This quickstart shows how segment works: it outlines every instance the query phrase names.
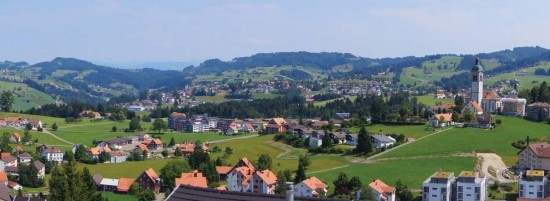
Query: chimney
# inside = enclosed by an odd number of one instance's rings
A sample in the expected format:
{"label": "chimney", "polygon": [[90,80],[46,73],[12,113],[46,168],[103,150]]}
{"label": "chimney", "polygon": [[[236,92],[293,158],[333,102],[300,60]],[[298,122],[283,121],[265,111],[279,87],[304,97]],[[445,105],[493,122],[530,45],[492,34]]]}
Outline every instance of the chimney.
{"label": "chimney", "polygon": [[286,187],[287,185],[286,192],[286,201],[294,201],[294,197],[293,182],[286,182]]}

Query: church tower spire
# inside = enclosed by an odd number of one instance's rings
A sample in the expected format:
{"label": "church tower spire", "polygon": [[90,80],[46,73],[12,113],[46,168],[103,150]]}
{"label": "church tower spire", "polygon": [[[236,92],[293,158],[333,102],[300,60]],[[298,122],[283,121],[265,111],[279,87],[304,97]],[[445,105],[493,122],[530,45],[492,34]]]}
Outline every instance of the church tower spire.
{"label": "church tower spire", "polygon": [[471,101],[475,101],[480,105],[482,105],[483,91],[483,68],[481,65],[479,58],[476,58],[476,61],[474,66],[473,66],[471,71],[472,75],[471,88]]}

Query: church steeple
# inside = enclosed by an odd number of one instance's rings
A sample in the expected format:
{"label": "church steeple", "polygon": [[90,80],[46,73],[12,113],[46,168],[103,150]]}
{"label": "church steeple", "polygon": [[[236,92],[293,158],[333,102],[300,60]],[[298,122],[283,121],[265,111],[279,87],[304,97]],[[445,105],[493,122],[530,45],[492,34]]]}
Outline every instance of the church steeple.
{"label": "church steeple", "polygon": [[482,105],[483,89],[483,68],[479,59],[480,58],[476,58],[476,61],[474,66],[473,66],[471,71],[472,75],[471,88],[471,99],[472,101],[476,101],[479,105]]}

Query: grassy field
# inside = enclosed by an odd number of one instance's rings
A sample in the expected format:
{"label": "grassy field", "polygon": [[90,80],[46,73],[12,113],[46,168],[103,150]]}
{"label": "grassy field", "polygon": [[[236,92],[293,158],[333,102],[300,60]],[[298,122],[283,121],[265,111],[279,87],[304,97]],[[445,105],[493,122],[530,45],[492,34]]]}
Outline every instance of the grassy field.
{"label": "grassy field", "polygon": [[[455,176],[463,170],[470,170],[473,168],[475,159],[474,157],[443,157],[439,158],[428,158],[416,159],[394,160],[365,164],[351,164],[346,167],[317,173],[307,174],[314,171],[308,170],[306,173],[307,176],[316,176],[329,185],[329,189],[335,189],[332,182],[337,179],[337,177],[340,172],[346,173],[348,177],[359,176],[364,183],[366,183],[375,179],[381,179],[389,185],[394,185],[397,179],[401,179],[410,189],[420,189],[422,185],[422,182],[434,173],[439,170],[455,172]],[[335,165],[332,167],[336,167],[339,165]]]}
{"label": "grassy field", "polygon": [[196,142],[194,141],[209,142],[219,140],[230,139],[232,138],[245,136],[252,135],[257,135],[257,133],[245,133],[237,135],[230,136],[228,135],[221,135],[217,133],[181,133],[177,132],[171,133],[168,132],[159,134],[155,132],[150,132],[148,133],[153,134],[157,137],[161,137],[162,140],[168,142],[173,137],[176,142],[177,143],[186,142]]}
{"label": "grassy field", "polygon": [[[379,134],[393,133],[406,135],[405,136],[408,138],[419,138],[431,133],[433,133],[433,131],[426,130],[426,126],[422,125],[416,126],[410,125],[406,125],[398,126],[394,125],[390,126],[381,124],[372,124],[365,127],[368,132],[371,132]],[[357,132],[360,130],[360,127],[355,127],[351,129],[352,131]]]}
{"label": "grassy field", "polygon": [[111,192],[103,191],[105,192],[101,192],[102,196],[105,198],[106,198],[111,201],[137,201],[138,199],[136,196],[127,194],[118,194]]}
{"label": "grassy field", "polygon": [[517,154],[519,150],[511,146],[511,142],[524,139],[528,136],[532,139],[537,138],[546,137],[550,135],[550,125],[542,123],[536,123],[512,117],[497,116],[493,119],[501,119],[503,123],[494,130],[486,130],[471,128],[455,128],[441,133],[411,144],[398,150],[393,151],[383,156],[384,158],[401,157],[408,157],[434,155],[447,155],[455,153],[470,153],[474,151],[479,152],[494,152],[498,154],[508,166],[514,165],[517,161]]}
{"label": "grassy field", "polygon": [[232,70],[223,72],[221,76],[213,74],[207,75],[202,75],[198,76],[194,81],[195,83],[206,82],[222,82],[225,78],[228,82],[238,79],[246,80],[251,79],[255,81],[275,80],[278,77],[282,77],[280,73],[282,69],[283,70],[287,70],[296,69],[304,71],[308,73],[315,78],[323,78],[327,77],[326,73],[319,69],[310,67],[298,66],[274,66],[270,67],[257,67],[239,70]]}
{"label": "grassy field", "polygon": [[54,122],[60,127],[71,125],[85,124],[90,123],[90,122],[91,121],[86,119],[81,122],[78,122],[67,124],[63,118],[52,117],[35,115],[12,113],[0,112],[0,117],[7,117],[11,116],[18,117],[31,118],[35,120],[41,120],[45,127],[49,129]]}
{"label": "grassy field", "polygon": [[426,105],[430,106],[434,106],[439,102],[443,104],[452,103],[454,103],[454,99],[447,98],[445,99],[436,99],[433,94],[431,94],[427,95],[417,96],[418,102],[424,103]]}
{"label": "grassy field", "polygon": [[225,102],[230,100],[225,98],[225,94],[221,93],[219,93],[214,96],[196,96],[194,97],[197,102],[217,103]]}
{"label": "grassy field", "polygon": [[[344,100],[344,98],[335,98],[337,99],[333,99],[322,101],[314,102],[314,106],[324,106],[328,103],[338,100]],[[350,96],[349,98],[353,103],[357,97],[355,96]]]}
{"label": "grassy field", "polygon": [[[543,63],[540,65],[523,69],[509,73],[506,73],[485,79],[485,85],[492,85],[497,82],[503,80],[511,80],[518,79],[520,84],[520,90],[523,89],[530,89],[535,86],[539,86],[543,81],[547,81],[550,80],[550,76],[546,76],[536,75],[534,73],[535,69],[540,68],[546,69],[550,69],[550,63]],[[527,76],[520,77],[515,75],[518,72],[526,72]]]}
{"label": "grassy field", "polygon": [[[251,161],[255,162],[260,154],[266,153],[272,157],[273,161],[273,171],[276,172],[280,170],[288,169],[293,171],[297,169],[298,161],[297,159],[299,154],[304,153],[305,150],[291,148],[281,143],[272,141],[273,135],[267,135],[265,136],[248,138],[228,141],[216,144],[221,148],[229,147],[233,148],[233,154],[228,158],[227,162],[231,164],[236,164],[241,157],[246,157]],[[344,158],[334,155],[316,155],[310,157],[312,164],[310,168],[311,171],[327,169],[333,167],[345,165],[348,163]],[[222,153],[214,153],[210,158],[215,158],[222,155]]]}
{"label": "grassy field", "polygon": [[[52,145],[62,150],[69,150],[73,147],[72,146],[59,140],[55,138],[50,135],[44,133],[33,131],[31,131],[32,139],[34,140],[38,139],[38,141],[35,145],[27,146],[19,144],[12,143],[9,145],[13,147],[20,146],[26,151],[29,152],[35,152],[35,147],[41,144],[47,143],[46,144]],[[17,132],[23,135],[24,131],[13,129],[15,128],[0,128],[0,133],[4,133],[5,132],[10,133]]]}
{"label": "grassy field", "polygon": [[[450,77],[465,71],[461,71],[455,72],[456,67],[461,63],[462,57],[454,56],[443,56],[442,58],[423,62],[422,66],[418,67],[414,67],[404,68],[402,74],[401,78],[401,82],[405,84],[409,84],[413,85],[415,82],[418,86],[422,83],[431,82],[439,80],[444,77]],[[432,73],[430,77],[423,74],[424,70]],[[438,68],[439,65],[442,68]]]}
{"label": "grassy field", "polygon": [[254,93],[253,95],[252,93],[252,98],[255,99],[268,99],[275,98],[283,95],[279,94],[275,94],[269,93],[270,94],[260,93]]}
{"label": "grassy field", "polygon": [[[111,132],[113,126],[116,126],[119,130],[121,129],[128,128],[129,120],[119,122],[115,121],[103,120],[105,121],[90,123],[84,123],[72,125],[68,125],[62,126],[56,131],[50,131],[59,137],[60,137],[70,142],[75,143],[79,143],[84,144],[89,146],[92,145],[93,140],[104,140],[113,139],[118,137],[131,136],[136,134],[133,132],[124,132],[120,131],[116,132]],[[143,128],[149,129],[151,127],[151,123],[145,122],[141,122],[142,129]]]}
{"label": "grassy field", "polygon": [[15,99],[12,110],[16,111],[27,110],[35,106],[39,106],[41,105],[55,103],[55,100],[49,95],[32,88],[25,84],[0,81],[0,91],[6,91],[11,90],[15,94]]}
{"label": "grassy field", "polygon": [[135,178],[139,176],[143,171],[149,168],[153,168],[156,173],[160,175],[160,170],[170,161],[175,160],[179,161],[184,162],[184,159],[152,159],[144,161],[132,161],[120,163],[114,163],[92,164],[84,164],[78,163],[76,167],[81,168],[87,167],[91,173],[99,173],[105,178]]}

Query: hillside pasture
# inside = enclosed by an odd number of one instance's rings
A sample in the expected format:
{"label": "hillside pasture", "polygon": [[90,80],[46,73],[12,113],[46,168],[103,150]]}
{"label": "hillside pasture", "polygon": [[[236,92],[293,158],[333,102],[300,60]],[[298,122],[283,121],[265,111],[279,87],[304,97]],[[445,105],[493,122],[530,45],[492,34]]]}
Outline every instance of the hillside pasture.
{"label": "hillside pasture", "polygon": [[14,93],[15,99],[13,106],[12,111],[18,111],[27,110],[33,107],[40,106],[46,104],[51,104],[56,102],[51,96],[47,94],[30,87],[28,85],[21,83],[14,83],[10,82],[0,81],[0,92],[5,91],[11,91]]}
{"label": "hillside pasture", "polygon": [[434,96],[434,94],[426,94],[428,95],[416,96],[418,100],[419,103],[422,103],[428,106],[436,106],[437,103],[446,104],[450,103],[454,103],[454,99],[449,98],[441,99],[436,99]]}
{"label": "hillside pasture", "polygon": [[[487,78],[484,81],[486,86],[490,86],[503,80],[515,80],[515,79],[519,80],[519,90],[525,89],[529,89],[529,90],[535,86],[539,86],[543,81],[550,81],[550,76],[539,75],[535,75],[534,72],[537,68],[547,69],[546,70],[550,69],[550,62],[542,62],[541,64],[533,67],[526,68],[516,71],[508,73],[500,74],[499,75]],[[515,76],[519,72],[525,72],[528,74],[525,76]]]}
{"label": "hillside pasture", "polygon": [[[93,140],[99,141],[100,140],[107,140],[116,138],[121,137],[132,136],[136,134],[135,132],[125,132],[121,131],[113,132],[111,131],[113,126],[115,126],[120,130],[128,128],[130,120],[120,121],[113,121],[105,120],[99,122],[61,126],[57,131],[50,131],[59,137],[73,143],[82,144],[89,146],[93,146],[92,145]],[[147,122],[141,122],[142,128],[149,130],[152,124]]]}

